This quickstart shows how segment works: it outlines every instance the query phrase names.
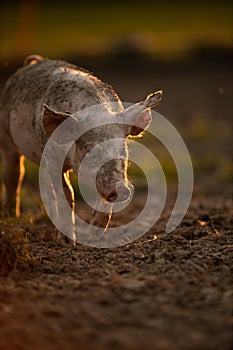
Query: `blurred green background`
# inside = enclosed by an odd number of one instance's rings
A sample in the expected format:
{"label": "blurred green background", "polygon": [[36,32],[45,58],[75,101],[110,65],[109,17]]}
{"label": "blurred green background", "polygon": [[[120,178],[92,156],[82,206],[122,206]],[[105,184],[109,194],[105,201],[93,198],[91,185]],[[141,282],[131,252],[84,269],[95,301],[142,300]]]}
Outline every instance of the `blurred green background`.
{"label": "blurred green background", "polygon": [[202,47],[232,48],[233,37],[232,28],[232,1],[176,1],[116,1],[112,2],[100,1],[64,1],[58,2],[37,0],[31,1],[22,0],[20,1],[3,1],[1,5],[1,59],[10,60],[22,57],[33,52],[38,52],[43,55],[51,57],[67,57],[83,55],[90,56],[99,56],[116,53],[120,50],[132,50],[146,54],[153,57],[172,58],[187,54],[192,50]]}
{"label": "blurred green background", "polygon": [[[232,1],[132,1],[123,2],[89,1],[22,1],[2,1],[0,7],[0,91],[9,76],[19,67],[25,56],[34,53],[54,59],[65,59],[88,69],[105,81],[111,84],[119,94],[123,101],[136,102],[157,89],[164,89],[163,101],[157,110],[173,123],[184,139],[191,154],[194,166],[196,188],[220,191],[223,186],[230,188],[233,178],[232,154],[233,86],[232,80],[233,16],[233,5]],[[177,178],[174,164],[167,150],[156,140],[146,134],[142,142],[152,149],[163,166],[168,183],[173,184]],[[28,161],[24,192],[34,193],[38,180],[37,168]],[[135,179],[135,184],[145,188],[145,179],[139,168],[132,166],[130,173]],[[31,206],[33,195],[26,206]]]}

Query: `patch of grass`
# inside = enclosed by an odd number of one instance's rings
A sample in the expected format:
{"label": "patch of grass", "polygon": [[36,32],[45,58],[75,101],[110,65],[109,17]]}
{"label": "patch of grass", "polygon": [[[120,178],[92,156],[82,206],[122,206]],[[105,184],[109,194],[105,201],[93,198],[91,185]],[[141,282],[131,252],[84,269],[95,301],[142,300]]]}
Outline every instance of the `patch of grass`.
{"label": "patch of grass", "polygon": [[233,181],[233,166],[231,158],[226,156],[214,154],[215,155],[207,155],[199,156],[193,155],[193,162],[194,172],[202,174],[206,174],[216,181],[229,182]]}
{"label": "patch of grass", "polygon": [[197,117],[191,120],[188,126],[184,126],[183,134],[187,139],[188,140],[204,144],[205,141],[214,140],[218,140],[218,142],[222,142],[222,140],[226,140],[227,139],[231,140],[232,136],[231,128],[229,127],[229,123],[225,121],[220,120],[222,121],[215,120],[214,122],[210,120],[208,120],[204,115],[203,117],[197,116]]}
{"label": "patch of grass", "polygon": [[192,140],[200,142],[201,141],[207,140],[212,137],[213,133],[213,127],[209,125],[210,123],[205,119],[198,119],[191,123],[190,127],[189,125],[189,130],[187,130],[188,138]]}
{"label": "patch of grass", "polygon": [[26,184],[34,187],[35,185],[38,189],[39,179],[39,169],[38,165],[35,164],[27,160],[25,162],[25,168],[26,170],[24,182]]}
{"label": "patch of grass", "polygon": [[13,222],[9,220],[8,223],[1,221],[0,228],[0,275],[7,275],[14,269],[25,270],[33,268],[35,262],[29,251],[29,246],[27,238],[25,231],[21,228],[17,226]]}

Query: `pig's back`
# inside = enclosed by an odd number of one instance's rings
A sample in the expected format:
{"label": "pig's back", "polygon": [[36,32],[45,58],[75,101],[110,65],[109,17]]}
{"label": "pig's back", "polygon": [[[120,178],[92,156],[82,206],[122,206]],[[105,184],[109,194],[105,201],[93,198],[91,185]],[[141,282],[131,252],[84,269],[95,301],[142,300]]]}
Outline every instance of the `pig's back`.
{"label": "pig's back", "polygon": [[7,82],[2,97],[2,104],[11,106],[12,107],[21,103],[37,108],[45,103],[51,107],[59,111],[68,111],[71,113],[78,112],[76,111],[92,105],[105,102],[106,103],[116,105],[115,109],[122,108],[120,100],[116,93],[110,86],[104,83],[87,71],[76,66],[62,61],[43,60],[34,64],[28,65],[19,69]]}

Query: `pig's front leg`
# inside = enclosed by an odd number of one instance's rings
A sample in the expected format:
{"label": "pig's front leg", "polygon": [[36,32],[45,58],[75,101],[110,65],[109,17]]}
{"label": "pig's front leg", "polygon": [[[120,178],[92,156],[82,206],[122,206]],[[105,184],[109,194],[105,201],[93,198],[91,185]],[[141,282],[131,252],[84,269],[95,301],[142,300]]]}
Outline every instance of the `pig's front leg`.
{"label": "pig's front leg", "polygon": [[70,178],[70,170],[69,170],[63,173],[62,183],[64,192],[64,193],[70,207],[72,212],[74,212],[75,208],[75,197],[74,190],[71,183]]}
{"label": "pig's front leg", "polygon": [[70,172],[69,170],[63,173],[63,189],[70,208],[70,217],[71,221],[70,222],[71,226],[70,230],[71,230],[69,239],[70,238],[72,238],[74,245],[76,244],[76,240],[75,223],[75,197],[74,190],[71,183],[70,178]]}
{"label": "pig's front leg", "polygon": [[[60,231],[65,232],[68,238],[73,240],[75,245],[76,240],[75,229],[75,197],[73,188],[71,184],[69,175],[69,171],[67,171],[62,174],[62,188],[56,185],[59,183],[55,178],[51,183],[51,186],[53,191],[55,208],[56,221],[59,223],[59,228],[57,231],[57,238],[59,241],[60,235]],[[67,207],[64,201],[66,199],[69,206],[69,213],[67,217]],[[61,200],[58,199],[61,198]],[[65,199],[64,197],[65,194]]]}
{"label": "pig's front leg", "polygon": [[13,216],[20,217],[20,194],[23,180],[25,171],[24,164],[24,157],[19,155],[15,148],[10,146],[6,149],[2,149],[2,165],[3,169],[2,180],[2,216],[5,217],[9,216]]}

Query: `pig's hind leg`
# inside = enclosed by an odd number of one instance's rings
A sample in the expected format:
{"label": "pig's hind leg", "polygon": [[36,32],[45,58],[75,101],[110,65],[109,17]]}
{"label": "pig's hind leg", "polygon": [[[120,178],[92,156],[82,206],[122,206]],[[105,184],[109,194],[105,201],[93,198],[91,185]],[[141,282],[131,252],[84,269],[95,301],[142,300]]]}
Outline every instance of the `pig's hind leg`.
{"label": "pig's hind leg", "polygon": [[20,194],[23,180],[25,171],[24,164],[24,156],[20,156],[17,151],[13,146],[9,145],[8,144],[8,148],[2,149],[1,155],[2,153],[2,216],[5,217],[9,216],[13,216],[20,217]]}

